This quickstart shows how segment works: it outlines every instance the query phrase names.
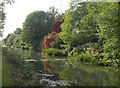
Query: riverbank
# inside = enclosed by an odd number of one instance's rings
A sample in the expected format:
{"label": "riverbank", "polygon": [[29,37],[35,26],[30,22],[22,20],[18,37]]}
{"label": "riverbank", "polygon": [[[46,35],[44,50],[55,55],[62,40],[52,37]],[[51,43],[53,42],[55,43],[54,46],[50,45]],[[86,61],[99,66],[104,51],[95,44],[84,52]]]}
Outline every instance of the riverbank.
{"label": "riverbank", "polygon": [[24,53],[19,50],[10,48],[3,48],[3,58],[2,58],[3,60],[2,65],[3,63],[2,74],[3,79],[2,81],[2,85],[3,87],[10,86],[28,86],[37,85],[38,83],[39,77],[41,76],[37,76],[38,74],[33,64],[32,63],[30,64],[24,61],[25,56],[22,54]]}
{"label": "riverbank", "polygon": [[[54,82],[58,83],[59,80],[61,82],[66,81],[71,82],[71,81],[76,85],[97,85],[97,82],[95,81],[101,81],[100,85],[117,85],[118,80],[117,77],[119,71],[117,67],[107,66],[98,66],[94,64],[90,64],[89,62],[82,62],[76,59],[68,57],[63,57],[49,56],[43,57],[40,52],[30,51],[20,52],[20,50],[17,50],[9,48],[5,49],[3,47],[3,61],[5,60],[4,58],[5,56],[7,61],[8,59],[8,62],[3,62],[3,65],[7,66],[6,67],[6,68],[3,67],[3,70],[6,69],[11,72],[4,72],[5,73],[10,74],[7,76],[3,75],[6,79],[4,79],[5,81],[3,82],[7,82],[7,80],[12,83],[8,85],[11,86],[35,86],[48,85],[50,84],[45,82],[49,82],[51,83],[50,86]],[[88,81],[89,77],[91,82],[89,84]],[[106,83],[104,84],[102,83],[102,81],[106,81]],[[95,77],[91,76],[95,74],[96,75]],[[101,74],[104,72],[105,75]],[[104,79],[107,77],[108,80]],[[4,84],[3,87],[4,85],[6,86],[8,84]],[[79,81],[77,82],[77,84],[75,80]],[[86,74],[88,78],[86,78]],[[73,85],[72,83],[69,85]],[[54,78],[50,77],[53,76]],[[12,79],[8,79],[7,78],[10,78]],[[83,82],[82,84],[80,83]],[[111,83],[114,82],[113,84]],[[62,85],[64,84],[59,84]],[[98,74],[99,72],[99,76]],[[110,80],[110,84],[109,82]]]}
{"label": "riverbank", "polygon": [[10,64],[8,62],[6,57],[4,55],[2,58],[2,86],[9,86],[13,85],[12,74],[10,73],[12,73]]}

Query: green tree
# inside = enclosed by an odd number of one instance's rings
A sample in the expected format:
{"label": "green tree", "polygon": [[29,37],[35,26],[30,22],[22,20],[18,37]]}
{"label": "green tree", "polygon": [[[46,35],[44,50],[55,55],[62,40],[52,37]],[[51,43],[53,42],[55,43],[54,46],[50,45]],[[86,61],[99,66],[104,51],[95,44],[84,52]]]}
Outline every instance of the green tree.
{"label": "green tree", "polygon": [[16,28],[16,31],[15,29],[14,33],[9,34],[5,39],[3,39],[4,44],[7,46],[11,46],[15,48],[18,48],[19,47],[20,49],[21,45],[22,43],[23,45],[23,43],[20,38],[20,34],[22,30],[21,28]]}
{"label": "green tree", "polygon": [[20,35],[20,34],[22,31],[22,29],[20,28],[16,28],[16,31],[15,29],[14,34]]}
{"label": "green tree", "polygon": [[[94,2],[78,3],[72,1],[70,9],[67,11],[63,17],[65,21],[63,25],[62,24],[62,29],[63,29],[59,36],[64,43],[65,43],[64,46],[68,52],[77,52],[78,54],[78,50],[75,49],[83,49],[82,52],[86,57],[87,53],[85,52],[89,52],[91,55],[92,57],[92,52],[88,50],[90,49],[89,48],[96,54],[95,57],[93,56],[96,60],[96,61],[100,61],[99,60],[106,65],[110,65],[114,64],[119,63],[119,60],[118,60],[120,56],[119,49],[120,51],[119,44],[120,40],[119,27],[119,13],[118,8],[120,5],[119,3],[115,2],[110,3],[108,2]],[[97,54],[97,58],[96,56]],[[87,57],[89,57],[88,55]],[[93,47],[94,46],[96,47]]]}
{"label": "green tree", "polygon": [[14,44],[14,42],[13,42],[16,36],[16,35],[12,33],[12,35],[11,33],[9,37],[8,37],[6,42],[7,46],[12,47]]}
{"label": "green tree", "polygon": [[36,11],[34,12],[33,12],[27,16],[25,22],[23,24],[23,29],[21,35],[21,37],[24,42],[32,45],[34,49],[37,49],[39,45],[38,44],[42,39],[42,38],[50,32],[51,32],[51,26],[54,19],[54,15],[48,12],[40,11]]}
{"label": "green tree", "polygon": [[6,17],[5,14],[4,10],[5,6],[5,4],[9,4],[7,3],[13,4],[14,2],[14,0],[3,0],[1,1],[0,2],[0,36],[1,38],[3,33],[4,29],[3,31],[4,27],[4,22]]}
{"label": "green tree", "polygon": [[0,38],[2,36],[4,25],[5,18],[4,7],[4,3],[2,2],[0,2]]}
{"label": "green tree", "polygon": [[50,7],[48,11],[47,12],[53,16],[51,17],[55,17],[54,18],[58,15],[58,11],[56,10],[59,10],[54,7]]}
{"label": "green tree", "polygon": [[103,41],[103,52],[104,60],[109,60],[107,59],[112,60],[119,59],[120,55],[119,57],[120,53],[119,54],[120,50],[120,43],[119,45],[120,41],[120,36],[119,31],[120,33],[119,24],[120,21],[118,11],[119,11],[118,6],[119,8],[120,4],[116,2],[111,2],[113,3],[100,3],[100,8],[102,8],[100,13],[98,17],[97,16],[98,24],[100,29],[99,34],[100,39],[104,40]]}
{"label": "green tree", "polygon": [[98,39],[97,38],[96,31],[97,33],[97,28],[95,20],[92,18],[90,16],[88,12],[87,5],[89,3],[85,2],[80,3],[76,1],[73,1],[70,6],[70,8],[65,14],[63,17],[65,21],[64,22],[62,26],[62,30],[63,29],[61,33],[60,32],[60,37],[65,44],[65,47],[68,52],[70,52],[73,48],[74,47],[80,46],[86,44],[90,42],[97,42]]}

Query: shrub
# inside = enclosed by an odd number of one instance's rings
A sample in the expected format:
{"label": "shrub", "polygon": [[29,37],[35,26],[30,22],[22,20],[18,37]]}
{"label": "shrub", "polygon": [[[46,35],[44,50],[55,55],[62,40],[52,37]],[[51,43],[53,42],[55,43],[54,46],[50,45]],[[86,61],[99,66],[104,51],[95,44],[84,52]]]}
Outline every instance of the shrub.
{"label": "shrub", "polygon": [[43,49],[43,53],[49,55],[59,56],[63,56],[66,55],[66,51],[65,53],[64,50],[61,50],[53,48],[48,48],[50,49]]}
{"label": "shrub", "polygon": [[3,47],[3,55],[10,60],[7,60],[11,62],[14,64],[21,66],[22,62],[23,64],[23,60],[22,56],[23,58],[23,54],[20,50],[11,48],[9,47]]}
{"label": "shrub", "polygon": [[94,49],[89,47],[90,48],[87,48],[83,51],[85,52],[81,52],[79,53],[75,51],[74,51],[72,55],[74,58],[83,62],[90,62],[94,63],[98,60],[100,55],[99,56],[99,52],[95,51]]}

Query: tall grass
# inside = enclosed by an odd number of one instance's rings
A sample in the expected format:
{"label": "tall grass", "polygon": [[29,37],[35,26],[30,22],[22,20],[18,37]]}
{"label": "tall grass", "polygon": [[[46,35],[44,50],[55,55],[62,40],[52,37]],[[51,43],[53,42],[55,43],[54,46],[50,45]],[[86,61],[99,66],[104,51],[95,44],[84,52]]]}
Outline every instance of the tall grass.
{"label": "tall grass", "polygon": [[0,88],[2,85],[2,49],[0,45]]}
{"label": "tall grass", "polygon": [[[23,60],[22,61],[21,56],[18,51],[15,50],[11,48],[7,47],[3,47],[2,52],[3,50],[2,55],[3,55],[2,58],[2,84],[3,88],[5,86],[13,86],[14,84],[14,79],[13,74],[14,72],[15,74],[14,69],[16,69],[16,65],[17,67],[21,67]],[[17,70],[18,69],[20,68],[17,68]]]}
{"label": "tall grass", "polygon": [[8,64],[7,58],[4,56],[3,55],[2,62],[2,86],[11,86],[13,82],[11,74],[11,69],[10,71],[11,67],[10,69],[10,64]]}
{"label": "tall grass", "polygon": [[36,75],[38,74],[37,71],[36,71],[34,66],[33,63],[25,62],[24,60],[28,58],[30,58],[32,57],[28,54],[31,54],[29,51],[27,55],[26,53],[28,52],[25,52],[20,49],[12,48],[8,47],[4,47],[3,50],[3,75],[2,73],[3,79],[3,87],[6,86],[31,86],[29,85],[33,86],[38,84],[39,80],[38,78],[40,78]]}

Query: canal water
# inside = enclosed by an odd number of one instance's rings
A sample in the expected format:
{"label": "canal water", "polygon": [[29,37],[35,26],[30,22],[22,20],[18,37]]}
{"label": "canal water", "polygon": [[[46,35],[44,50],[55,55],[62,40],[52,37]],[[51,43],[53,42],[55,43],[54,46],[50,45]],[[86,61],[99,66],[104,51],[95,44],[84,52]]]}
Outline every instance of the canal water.
{"label": "canal water", "polygon": [[40,58],[37,57],[37,59],[32,59],[26,60],[27,63],[31,63],[35,66],[35,70],[39,73],[40,78],[38,82],[38,86],[54,87],[57,86],[120,86],[119,78],[120,76],[119,72],[119,68],[115,67],[101,66],[91,65],[86,63],[82,63],[78,61],[74,61],[69,58],[64,57],[64,58],[53,57],[49,57],[45,58],[44,57]]}

